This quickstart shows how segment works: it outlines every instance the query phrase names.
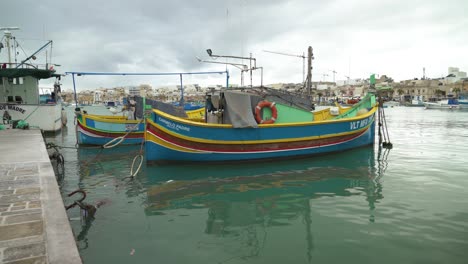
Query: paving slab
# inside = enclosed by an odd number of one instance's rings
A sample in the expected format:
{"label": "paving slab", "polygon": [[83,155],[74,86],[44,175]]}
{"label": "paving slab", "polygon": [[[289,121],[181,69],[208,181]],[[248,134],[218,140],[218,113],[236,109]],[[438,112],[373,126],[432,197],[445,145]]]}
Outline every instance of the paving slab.
{"label": "paving slab", "polygon": [[65,263],[75,264],[82,263],[64,206],[60,192],[42,135],[39,130],[13,130],[0,130],[0,181],[0,263],[10,264],[15,263],[21,264],[38,263],[58,264]]}

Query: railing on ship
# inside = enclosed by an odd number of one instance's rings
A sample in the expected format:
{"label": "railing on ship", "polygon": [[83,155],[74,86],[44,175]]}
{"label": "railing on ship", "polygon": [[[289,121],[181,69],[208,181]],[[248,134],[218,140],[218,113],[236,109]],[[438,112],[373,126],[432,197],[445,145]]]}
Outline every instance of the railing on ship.
{"label": "railing on ship", "polygon": [[16,63],[0,62],[0,65],[2,69],[7,69],[5,68],[12,69],[16,69],[14,68],[21,69],[38,69],[49,70],[53,70],[53,65],[51,64],[40,64],[20,63]]}

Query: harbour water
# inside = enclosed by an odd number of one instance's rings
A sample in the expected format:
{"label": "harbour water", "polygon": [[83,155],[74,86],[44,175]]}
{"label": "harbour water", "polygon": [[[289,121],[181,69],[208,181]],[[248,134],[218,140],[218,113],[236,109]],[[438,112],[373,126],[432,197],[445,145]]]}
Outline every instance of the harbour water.
{"label": "harbour water", "polygon": [[[432,110],[409,107],[396,107],[385,109],[393,149],[380,149],[376,146],[305,159],[221,165],[187,165],[143,166],[134,180],[129,179],[133,158],[140,153],[140,146],[117,147],[112,149],[74,148],[76,141],[73,124],[73,109],[69,108],[69,127],[57,136],[47,138],[48,142],[67,147],[61,150],[65,160],[65,177],[60,182],[62,195],[66,205],[74,202],[67,194],[79,188],[87,191],[86,203],[102,204],[97,210],[94,221],[82,222],[77,207],[68,211],[81,255],[84,263],[336,263],[466,263],[468,256],[468,184],[466,157],[468,150],[468,114],[464,112]],[[89,113],[105,113],[106,108],[88,108]]]}

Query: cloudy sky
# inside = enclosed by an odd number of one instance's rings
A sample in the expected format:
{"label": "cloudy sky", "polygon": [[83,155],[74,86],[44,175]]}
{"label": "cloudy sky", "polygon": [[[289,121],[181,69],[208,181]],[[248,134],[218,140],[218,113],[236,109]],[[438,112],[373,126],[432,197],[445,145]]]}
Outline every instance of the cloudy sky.
{"label": "cloudy sky", "polygon": [[[269,53],[264,50],[297,55],[306,54],[308,46],[312,46],[315,58],[313,62],[313,81],[333,81],[333,70],[336,80],[345,80],[347,75],[353,78],[367,78],[371,73],[385,74],[397,80],[421,77],[426,67],[426,76],[433,78],[446,75],[449,65],[468,72],[468,0],[331,0],[327,1],[307,0],[203,0],[180,0],[160,1],[134,0],[130,1],[116,0],[111,1],[95,0],[65,1],[61,0],[1,0],[0,11],[0,27],[17,26],[22,30],[14,32],[25,52],[31,54],[47,40],[54,40],[52,58],[54,63],[59,64],[58,71],[113,72],[180,72],[223,71],[227,67],[223,64],[199,63],[195,57],[210,61],[205,49],[212,48],[213,54],[248,57],[251,52],[258,65],[264,69],[263,84],[282,82],[303,82],[303,58]],[[147,77],[86,76],[76,78],[78,90],[127,85],[150,84],[154,87],[180,83],[177,76],[163,77],[159,76]],[[213,75],[184,77],[184,83],[215,84],[225,84],[225,76]],[[231,83],[240,83],[240,70],[230,65]],[[71,76],[62,79],[65,88],[72,88]],[[253,84],[260,85],[260,71],[254,73]],[[231,63],[249,64],[248,60],[230,59]],[[245,83],[251,82],[246,74]],[[218,59],[219,63],[227,59]]]}

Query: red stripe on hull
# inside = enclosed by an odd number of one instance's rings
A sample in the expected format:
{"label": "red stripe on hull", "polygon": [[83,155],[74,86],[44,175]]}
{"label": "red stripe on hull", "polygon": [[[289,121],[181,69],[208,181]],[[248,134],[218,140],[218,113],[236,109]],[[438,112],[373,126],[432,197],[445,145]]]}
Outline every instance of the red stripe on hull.
{"label": "red stripe on hull", "polygon": [[[129,132],[111,132],[113,133],[107,132],[97,131],[84,126],[79,122],[77,122],[77,124],[80,128],[89,133],[93,134],[97,136],[112,138],[114,138],[126,135]],[[144,138],[144,133],[142,132],[131,132],[125,137],[128,138]]]}

